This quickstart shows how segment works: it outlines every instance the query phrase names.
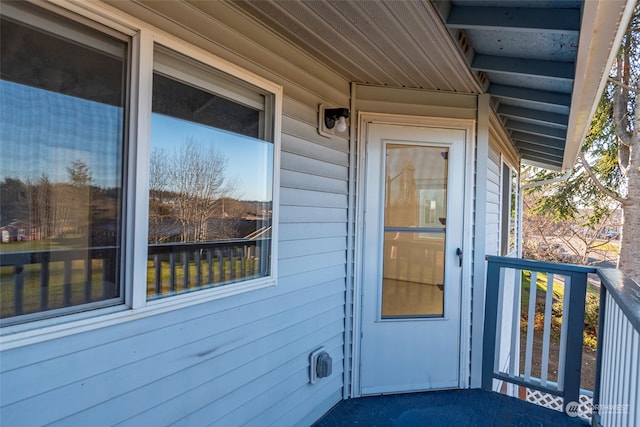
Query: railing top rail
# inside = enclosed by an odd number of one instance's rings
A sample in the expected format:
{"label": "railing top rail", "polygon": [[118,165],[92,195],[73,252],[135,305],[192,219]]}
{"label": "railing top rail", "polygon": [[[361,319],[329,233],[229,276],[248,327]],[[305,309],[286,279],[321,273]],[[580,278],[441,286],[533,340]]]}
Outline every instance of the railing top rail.
{"label": "railing top rail", "polygon": [[175,242],[155,244],[148,244],[148,254],[167,253],[171,251],[180,252],[181,250],[188,251],[193,251],[203,249],[231,247],[246,245],[255,245],[259,242],[267,241],[270,238],[259,238],[255,239],[235,239],[211,241],[207,242],[189,243]]}
{"label": "railing top rail", "polygon": [[116,246],[98,246],[100,247],[77,248],[55,249],[45,249],[32,251],[10,252],[0,252],[0,266],[9,266],[19,264],[35,264],[45,262],[55,262],[67,260],[82,259],[88,254],[92,256],[99,257],[103,256],[108,253],[113,254],[119,248]]}
{"label": "railing top rail", "polygon": [[539,272],[562,273],[560,274],[575,273],[594,273],[598,270],[594,267],[580,265],[548,262],[517,258],[488,255],[485,259],[489,262],[494,263],[502,267],[513,268],[523,270],[531,270]]}
{"label": "railing top rail", "polygon": [[640,284],[627,277],[619,270],[612,268],[602,268],[597,270],[602,284],[611,295],[627,318],[634,327],[636,331],[640,332]]}

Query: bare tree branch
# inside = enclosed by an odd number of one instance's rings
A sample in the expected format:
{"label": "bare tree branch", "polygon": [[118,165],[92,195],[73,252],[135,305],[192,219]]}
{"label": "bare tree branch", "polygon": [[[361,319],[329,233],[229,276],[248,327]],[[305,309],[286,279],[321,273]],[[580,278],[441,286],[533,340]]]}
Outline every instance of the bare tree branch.
{"label": "bare tree branch", "polygon": [[636,93],[640,93],[640,89],[638,88],[634,88],[615,79],[609,76],[608,81],[628,91],[634,92]]}
{"label": "bare tree branch", "polygon": [[579,151],[578,155],[585,170],[592,181],[601,191],[609,197],[619,202],[624,205],[625,200],[618,195],[607,188],[601,183],[592,170],[585,158],[583,152]]}

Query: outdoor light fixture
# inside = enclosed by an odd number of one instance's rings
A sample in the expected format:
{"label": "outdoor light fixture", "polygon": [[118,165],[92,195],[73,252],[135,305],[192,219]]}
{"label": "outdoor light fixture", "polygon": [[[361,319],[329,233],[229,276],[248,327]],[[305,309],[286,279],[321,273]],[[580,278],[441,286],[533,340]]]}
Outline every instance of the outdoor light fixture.
{"label": "outdoor light fixture", "polygon": [[324,108],[324,105],[320,104],[319,108],[318,127],[318,131],[322,136],[330,137],[335,134],[336,131],[340,133],[347,131],[347,125],[346,120],[349,116],[349,112],[348,108]]}
{"label": "outdoor light fixture", "polygon": [[347,130],[346,120],[349,116],[349,110],[346,108],[335,108],[331,109],[325,109],[325,118],[324,116],[325,126],[329,129],[333,129],[335,125],[338,132],[343,132]]}

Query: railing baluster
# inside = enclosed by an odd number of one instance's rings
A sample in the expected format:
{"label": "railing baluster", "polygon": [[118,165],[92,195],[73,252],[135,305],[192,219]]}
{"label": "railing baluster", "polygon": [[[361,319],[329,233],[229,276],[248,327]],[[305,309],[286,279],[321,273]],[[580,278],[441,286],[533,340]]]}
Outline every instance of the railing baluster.
{"label": "railing baluster", "polygon": [[[615,332],[615,345],[614,354],[619,355],[623,354],[622,352],[623,330],[624,326],[623,317],[624,317],[620,310],[615,310],[616,319],[614,324],[618,325]],[[618,362],[615,366],[614,364],[615,378],[617,378],[613,392],[613,398],[612,403],[620,403],[622,394],[621,389],[621,375],[623,374],[621,366],[622,364],[618,358]],[[614,420],[613,425],[620,425],[619,420],[619,414],[615,412],[613,416]]]}
{"label": "railing baluster", "polygon": [[568,323],[570,304],[569,304],[571,289],[571,276],[564,276],[564,291],[562,301],[562,317],[560,341],[558,360],[558,372],[557,374],[558,390],[564,390],[564,385],[565,363],[567,347],[567,334],[569,323]]}
{"label": "railing baluster", "polygon": [[[597,334],[596,363],[593,399],[594,405],[600,402],[600,398],[602,387],[605,385],[602,380],[602,363],[604,351],[605,335],[605,331],[609,325],[604,321],[608,313],[606,304],[607,296],[606,287],[601,283],[599,295],[599,313]],[[597,408],[594,408],[593,413],[593,417],[596,425],[599,421],[598,418],[599,416]]]}
{"label": "railing baluster", "polygon": [[[613,331],[612,352],[611,356],[614,363],[612,364],[611,373],[614,379],[611,385],[611,399],[605,403],[613,404],[619,402],[619,392],[620,376],[619,359],[615,356],[620,354],[621,328],[621,321],[623,316],[620,310],[616,309],[612,311],[613,317],[613,321],[612,323],[615,327]],[[612,413],[612,425],[618,425],[616,418],[618,414]]]}
{"label": "railing baluster", "polygon": [[242,249],[242,256],[240,262],[241,271],[240,278],[243,278],[247,276],[246,268],[247,250],[247,246],[243,244]]}
{"label": "railing baluster", "polygon": [[48,300],[49,288],[48,290],[49,282],[49,253],[44,253],[42,257],[40,271],[40,309],[43,311],[48,309]]}
{"label": "railing baluster", "polygon": [[[506,274],[504,269],[500,269],[499,276],[499,284],[497,306],[497,310],[498,314],[496,324],[496,331],[502,331],[502,323],[504,312],[504,288],[505,274]],[[500,363],[501,347],[501,341],[496,334],[495,350],[495,354],[499,357],[496,357],[494,361],[493,372],[500,372],[501,368],[499,364]]]}
{"label": "railing baluster", "polygon": [[154,272],[155,276],[154,287],[156,295],[162,295],[162,261],[161,254],[156,254],[153,256],[154,262]]}
{"label": "railing baluster", "polygon": [[548,379],[549,353],[550,347],[551,317],[552,311],[554,275],[550,272],[547,276],[547,286],[545,302],[544,324],[543,329],[542,355],[541,366],[541,385],[546,386]]}
{"label": "railing baluster", "polygon": [[64,259],[64,268],[63,277],[64,275],[63,284],[63,305],[66,307],[71,305],[71,295],[72,291],[71,287],[72,277],[72,261],[69,259]]}
{"label": "railing baluster", "polygon": [[224,257],[223,256],[221,248],[216,248],[216,252],[217,256],[219,273],[219,283],[224,283],[225,279]]}
{"label": "railing baluster", "polygon": [[84,285],[84,302],[86,303],[91,301],[92,271],[92,267],[93,259],[88,253],[84,260],[84,275],[83,279]]}
{"label": "railing baluster", "polygon": [[513,355],[510,359],[510,374],[513,376],[518,376],[519,374],[518,368],[519,358],[514,356],[520,354],[520,332],[521,324],[520,326],[521,310],[521,281],[522,275],[520,270],[515,269],[513,270],[514,276],[514,294],[512,304],[511,340],[510,354]]}
{"label": "railing baluster", "polygon": [[602,396],[605,396],[604,400],[599,399],[599,403],[606,404],[612,404],[610,398],[613,394],[614,380],[616,376],[613,371],[614,361],[614,336],[615,338],[614,330],[616,325],[615,321],[615,317],[616,308],[612,298],[605,290],[606,298],[604,327],[599,338],[603,342],[602,361],[603,359],[602,370],[603,375],[599,376],[605,378],[601,385]]}
{"label": "railing baluster", "polygon": [[[625,348],[632,348],[634,330],[630,323],[625,321],[622,325],[623,330],[621,354],[623,354],[624,359],[621,365],[623,371],[621,376],[622,380],[621,395],[621,401],[625,397],[631,395],[631,386],[629,380],[632,373],[632,364],[636,364],[640,363],[637,358],[634,361],[631,357],[631,352],[624,351]],[[628,413],[624,414],[620,414],[624,424],[628,425]]]}
{"label": "railing baluster", "polygon": [[206,251],[207,257],[207,263],[208,267],[207,269],[208,277],[207,275],[208,280],[208,284],[212,284],[214,281],[213,270],[213,266],[212,253],[211,249],[207,249]]}
{"label": "railing baluster", "polygon": [[23,308],[24,304],[23,300],[24,290],[24,264],[20,263],[15,265],[14,292],[14,311],[15,315],[23,314]]}
{"label": "railing baluster", "polygon": [[183,271],[183,290],[185,290],[189,289],[189,273],[188,252],[184,249],[181,254]]}
{"label": "railing baluster", "polygon": [[537,293],[537,271],[531,271],[531,276],[529,294],[528,320],[527,325],[526,353],[525,354],[525,380],[529,381],[531,378],[531,373],[533,349],[533,344],[535,324],[535,313]]}
{"label": "railing baluster", "polygon": [[632,365],[631,363],[632,371],[630,377],[630,391],[628,405],[636,409],[633,411],[629,410],[629,421],[628,425],[640,425],[640,391],[637,386],[635,388],[634,385],[640,384],[640,366],[637,362],[640,358],[640,331],[635,331],[631,345],[632,350],[631,357]]}
{"label": "railing baluster", "polygon": [[202,285],[201,259],[200,250],[196,250],[195,252],[194,250],[194,259],[196,271],[195,286],[197,287],[201,287]]}
{"label": "railing baluster", "polygon": [[170,272],[169,285],[169,289],[171,293],[175,292],[176,271],[175,252],[171,251],[169,255]]}
{"label": "railing baluster", "polygon": [[103,299],[107,299],[115,297],[116,267],[116,257],[115,251],[109,250],[104,251],[103,262],[102,295]]}
{"label": "railing baluster", "polygon": [[235,264],[234,247],[229,247],[228,250],[229,261],[230,269],[230,276],[229,280],[231,281],[235,280],[236,271]]}

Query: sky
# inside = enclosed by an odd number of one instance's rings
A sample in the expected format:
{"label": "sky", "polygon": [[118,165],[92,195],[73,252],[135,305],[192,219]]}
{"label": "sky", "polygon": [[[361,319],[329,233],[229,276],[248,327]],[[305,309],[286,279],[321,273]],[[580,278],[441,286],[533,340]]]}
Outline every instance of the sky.
{"label": "sky", "polygon": [[[205,149],[210,143],[220,152],[224,153],[227,160],[227,175],[230,180],[236,180],[239,187],[239,198],[246,200],[266,201],[271,200],[272,173],[268,172],[272,169],[273,161],[273,144],[261,140],[240,135],[199,124],[154,113],[152,114],[151,149],[159,148],[171,153],[182,144],[191,138],[199,145]],[[269,176],[269,181],[265,183],[264,176]]]}
{"label": "sky", "polygon": [[[108,105],[6,81],[0,79],[0,179],[7,177],[35,181],[44,175],[52,182],[68,182],[67,168],[74,160],[80,160],[89,166],[95,185],[106,188],[118,187],[122,164],[123,109],[119,107]],[[202,145],[212,144],[227,157],[227,172],[230,179],[236,179],[239,187],[238,196],[245,200],[271,200],[272,174],[267,172],[272,170],[273,160],[273,144],[194,123],[156,114],[152,114],[151,148],[162,148],[170,152],[178,145],[190,138]],[[265,175],[270,178],[264,183]]]}

